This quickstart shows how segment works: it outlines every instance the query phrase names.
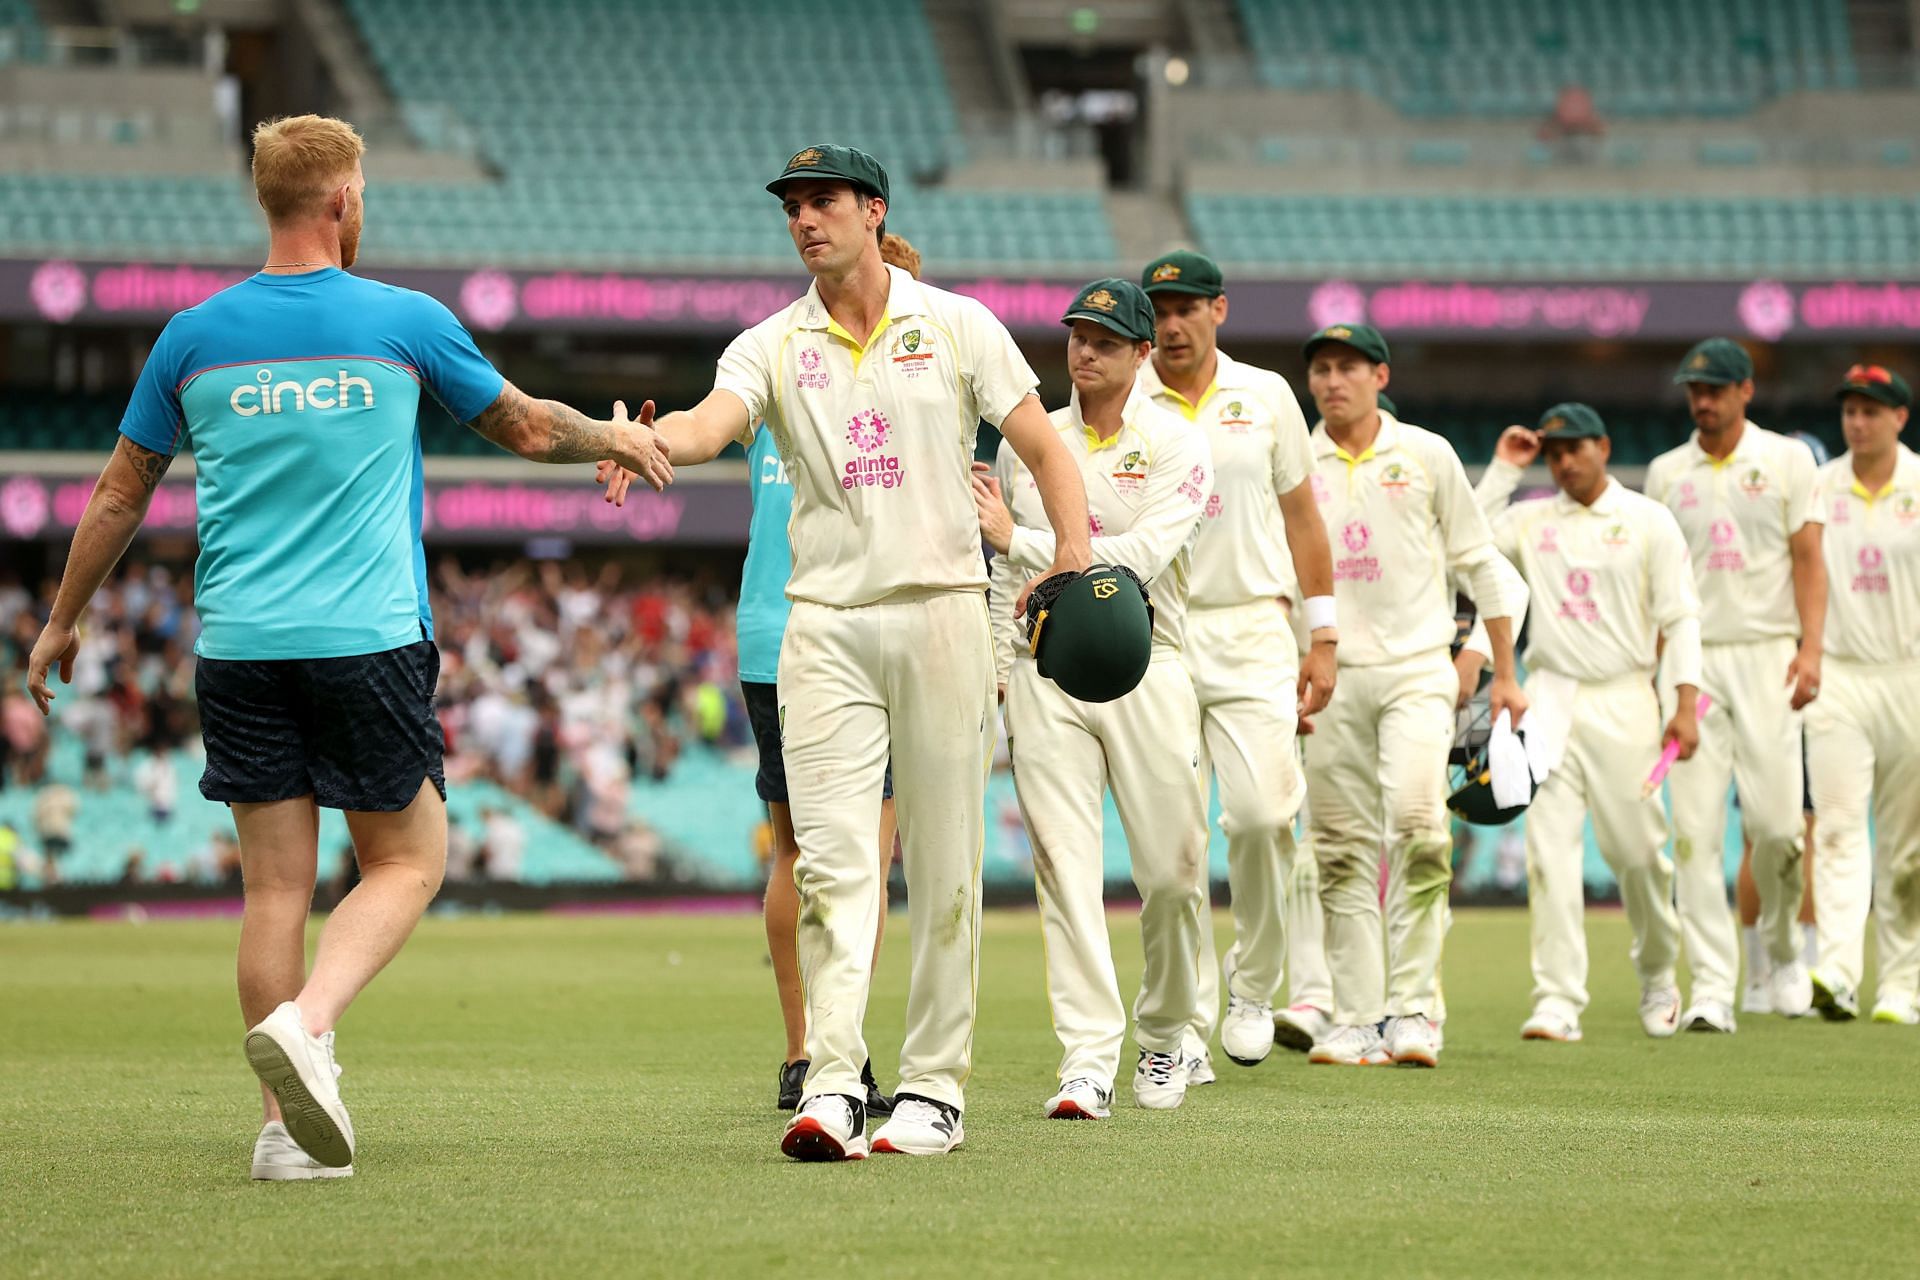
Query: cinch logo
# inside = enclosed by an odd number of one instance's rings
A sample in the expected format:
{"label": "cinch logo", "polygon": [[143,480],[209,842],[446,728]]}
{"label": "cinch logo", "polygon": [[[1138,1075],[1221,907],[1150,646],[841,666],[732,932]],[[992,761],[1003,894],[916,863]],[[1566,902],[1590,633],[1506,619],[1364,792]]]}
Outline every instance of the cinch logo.
{"label": "cinch logo", "polygon": [[352,409],[351,393],[357,387],[361,396],[361,407],[372,409],[375,405],[375,393],[371,381],[339,369],[335,378],[321,377],[305,383],[293,379],[275,383],[272,369],[260,367],[255,374],[256,385],[240,385],[230,394],[229,404],[234,413],[243,417],[290,412],[304,412],[310,406],[319,410]]}

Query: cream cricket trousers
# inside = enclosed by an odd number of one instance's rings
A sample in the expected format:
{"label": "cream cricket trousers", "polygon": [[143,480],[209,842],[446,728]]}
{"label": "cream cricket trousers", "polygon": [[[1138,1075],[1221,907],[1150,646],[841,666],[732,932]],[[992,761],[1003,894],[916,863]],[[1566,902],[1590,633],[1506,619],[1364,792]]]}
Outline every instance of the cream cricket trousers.
{"label": "cream cricket trousers", "polygon": [[1189,676],[1176,654],[1155,653],[1141,684],[1128,695],[1106,704],[1079,703],[1059,690],[1026,656],[1017,657],[1007,692],[1009,740],[1018,800],[1031,839],[1053,1027],[1063,1047],[1060,1079],[1087,1077],[1110,1087],[1116,1076],[1127,1021],[1112,959],[1103,894],[1103,792],[1110,787],[1128,842],[1133,878],[1142,898],[1143,981],[1135,1006],[1136,1040],[1143,1049],[1174,1052],[1195,1015],[1201,871],[1207,848],[1206,816],[1197,762],[1198,713]]}
{"label": "cream cricket trousers", "polygon": [[[1305,743],[1310,835],[1318,861],[1335,1018],[1342,1025],[1371,1025],[1390,1015],[1441,1016],[1438,986],[1452,872],[1450,818],[1446,809],[1447,759],[1454,733],[1458,680],[1445,647],[1404,661],[1376,666],[1341,666],[1335,695]],[[1387,972],[1379,890],[1379,862],[1384,844],[1391,879],[1403,887],[1389,896],[1388,928],[1394,941],[1391,971]]]}
{"label": "cream cricket trousers", "polygon": [[1584,825],[1590,813],[1600,851],[1615,875],[1634,937],[1631,954],[1643,991],[1672,986],[1680,942],[1678,920],[1672,902],[1672,866],[1666,854],[1667,824],[1658,794],[1642,797],[1642,785],[1658,759],[1664,725],[1651,671],[1603,683],[1580,683],[1571,706],[1572,722],[1563,759],[1540,788],[1526,814],[1525,831],[1535,1009],[1577,1022],[1588,1003],[1588,958],[1584,928]]}
{"label": "cream cricket trousers", "polygon": [[[1233,995],[1272,1004],[1289,970],[1290,950],[1302,951],[1293,974],[1296,1003],[1303,988],[1323,1006],[1330,1001],[1321,946],[1317,882],[1309,859],[1299,858],[1292,827],[1305,795],[1296,744],[1297,643],[1286,613],[1277,600],[1262,600],[1242,605],[1189,611],[1182,656],[1193,681],[1200,708],[1203,789],[1209,776],[1218,780],[1222,829],[1227,839],[1229,889],[1235,929]],[[1220,982],[1204,861],[1202,869],[1200,1004],[1194,1032],[1209,1042],[1220,1018]],[[1316,917],[1306,929],[1297,929],[1302,906]],[[1289,894],[1294,879],[1306,880],[1306,891]]]}
{"label": "cream cricket trousers", "polygon": [[[1818,857],[1813,861],[1819,965],[1822,974],[1857,990],[1863,978],[1864,939],[1870,900],[1877,923],[1878,969],[1876,1003],[1903,1009],[1920,1000],[1920,718],[1920,662],[1887,667],[1859,665],[1829,657],[1824,660],[1822,693],[1805,711]],[[1869,812],[1875,839],[1869,843]]]}
{"label": "cream cricket trousers", "polygon": [[900,1058],[900,1090],[960,1107],[972,1063],[986,774],[994,741],[995,682],[985,594],[909,589],[867,606],[840,608],[795,601],[782,645],[778,677],[783,743],[798,853],[795,875],[799,898],[797,949],[806,999],[808,1074],[803,1093],[865,1096],[859,1073],[867,1057],[863,1029],[878,916],[885,903],[885,883],[871,847],[890,755],[908,895],[911,969],[906,1032]]}
{"label": "cream cricket trousers", "polygon": [[[1752,868],[1761,903],[1759,932],[1777,964],[1799,958],[1797,915],[1801,904],[1804,843],[1802,717],[1792,709],[1785,677],[1798,643],[1790,637],[1749,643],[1704,645],[1701,688],[1714,702],[1700,723],[1701,743],[1692,759],[1674,764],[1668,777],[1675,850],[1677,904],[1696,1002],[1709,998],[1732,1004],[1738,975],[1738,935],[1729,904],[1724,852],[1728,788],[1736,787],[1744,829],[1753,842]],[[1663,710],[1669,717],[1675,705],[1671,687],[1663,682]]]}

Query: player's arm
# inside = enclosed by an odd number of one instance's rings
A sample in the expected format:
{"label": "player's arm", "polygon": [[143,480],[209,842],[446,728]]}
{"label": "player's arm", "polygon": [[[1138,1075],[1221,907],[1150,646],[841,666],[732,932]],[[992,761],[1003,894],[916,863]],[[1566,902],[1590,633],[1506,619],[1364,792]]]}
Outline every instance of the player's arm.
{"label": "player's arm", "polygon": [[1082,476],[1037,397],[1029,392],[1005,417],[998,428],[1021,462],[1031,471],[1052,531],[1052,542],[1043,577],[1062,572],[1083,572],[1092,561],[1087,502]]}
{"label": "player's arm", "polygon": [[71,683],[73,661],[78,652],[77,623],[96,592],[123,555],[147,513],[154,492],[173,461],[172,454],[151,450],[122,435],[104,468],[75,531],[58,591],[45,628],[33,647],[29,661],[27,689],[44,716],[56,695],[48,686],[49,670],[58,663],[60,683]]}
{"label": "player's arm", "polygon": [[1800,643],[1786,676],[1786,684],[1793,689],[1792,707],[1799,710],[1815,699],[1819,692],[1829,587],[1822,546],[1823,524],[1808,521],[1789,537],[1794,596],[1801,629]]}
{"label": "player's arm", "polygon": [[657,491],[672,482],[672,467],[652,428],[653,402],[646,401],[637,418],[629,419],[622,402],[616,402],[612,420],[596,420],[561,402],[531,398],[508,381],[494,401],[465,425],[505,450],[532,461],[548,463],[580,463],[611,459],[642,477]]}
{"label": "player's arm", "polygon": [[1447,447],[1427,461],[1435,483],[1434,506],[1450,570],[1468,584],[1491,648],[1495,675],[1489,694],[1490,707],[1496,719],[1501,710],[1509,710],[1516,726],[1528,703],[1518,684],[1515,642],[1519,623],[1524,617],[1526,586],[1507,559],[1495,547],[1484,516],[1476,503],[1457,455]]}
{"label": "player's arm", "polygon": [[1309,648],[1302,657],[1296,689],[1298,716],[1314,716],[1330,702],[1337,678],[1337,615],[1335,611],[1332,560],[1326,527],[1309,481],[1303,481],[1277,497],[1309,635]]}
{"label": "player's arm", "polygon": [[[1494,656],[1488,625],[1476,606],[1475,622],[1454,661],[1459,684],[1458,705],[1464,705],[1477,691],[1481,673]],[[1510,507],[1502,510],[1490,523],[1494,549],[1511,565],[1518,565],[1520,558],[1520,540],[1517,518]],[[1525,593],[1520,608],[1523,615],[1531,596],[1523,577],[1516,568],[1515,575],[1520,579],[1520,590]],[[1467,584],[1457,584],[1450,577],[1450,584],[1458,587],[1457,593],[1471,594]]]}
{"label": "player's arm", "polygon": [[[1123,564],[1149,583],[1164,571],[1194,535],[1212,489],[1211,458],[1204,438],[1198,431],[1182,431],[1168,441],[1169,448],[1154,457],[1143,500],[1128,530],[1089,539],[1090,555],[1101,563]],[[1058,560],[1053,534],[1016,525],[1010,534],[1008,556],[1018,567],[1034,573]]]}
{"label": "player's arm", "polygon": [[1524,477],[1525,470],[1538,456],[1542,446],[1539,434],[1532,429],[1517,424],[1507,427],[1496,444],[1495,456],[1474,488],[1474,496],[1485,517],[1491,521],[1505,508]]}
{"label": "player's arm", "polygon": [[1650,614],[1659,631],[1658,659],[1675,688],[1675,712],[1663,732],[1662,742],[1676,740],[1680,743],[1679,759],[1690,759],[1699,742],[1697,706],[1702,664],[1700,604],[1687,545],[1674,517],[1665,507],[1657,507],[1649,541],[1648,577]]}

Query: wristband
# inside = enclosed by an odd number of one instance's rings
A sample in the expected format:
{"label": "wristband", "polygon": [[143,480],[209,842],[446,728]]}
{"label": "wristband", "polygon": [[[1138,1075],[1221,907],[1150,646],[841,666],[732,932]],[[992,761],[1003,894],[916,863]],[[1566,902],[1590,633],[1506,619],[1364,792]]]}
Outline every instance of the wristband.
{"label": "wristband", "polygon": [[1325,629],[1335,629],[1337,625],[1337,615],[1336,598],[1330,594],[1305,598],[1304,602],[1305,620],[1309,633]]}

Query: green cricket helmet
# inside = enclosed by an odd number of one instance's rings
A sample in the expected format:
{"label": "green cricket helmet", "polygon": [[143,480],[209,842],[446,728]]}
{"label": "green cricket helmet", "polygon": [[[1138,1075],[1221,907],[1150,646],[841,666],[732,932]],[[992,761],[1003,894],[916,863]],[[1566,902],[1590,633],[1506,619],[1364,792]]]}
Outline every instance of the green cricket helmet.
{"label": "green cricket helmet", "polygon": [[[1488,748],[1492,737],[1493,720],[1488,695],[1491,682],[1483,682],[1481,689],[1458,714],[1456,739],[1449,753],[1449,767],[1452,789],[1447,802],[1450,812],[1472,825],[1505,826],[1523,813],[1539,789],[1529,776],[1528,803],[1504,808],[1495,805]],[[1524,741],[1524,731],[1516,729],[1516,735]]]}
{"label": "green cricket helmet", "polygon": [[1075,700],[1098,704],[1116,700],[1136,688],[1145,674],[1150,658],[1154,609],[1145,584],[1132,570],[1120,565],[1092,565],[1085,573],[1058,573],[1037,584],[1029,595],[1026,610],[1028,643],[1039,672]]}

